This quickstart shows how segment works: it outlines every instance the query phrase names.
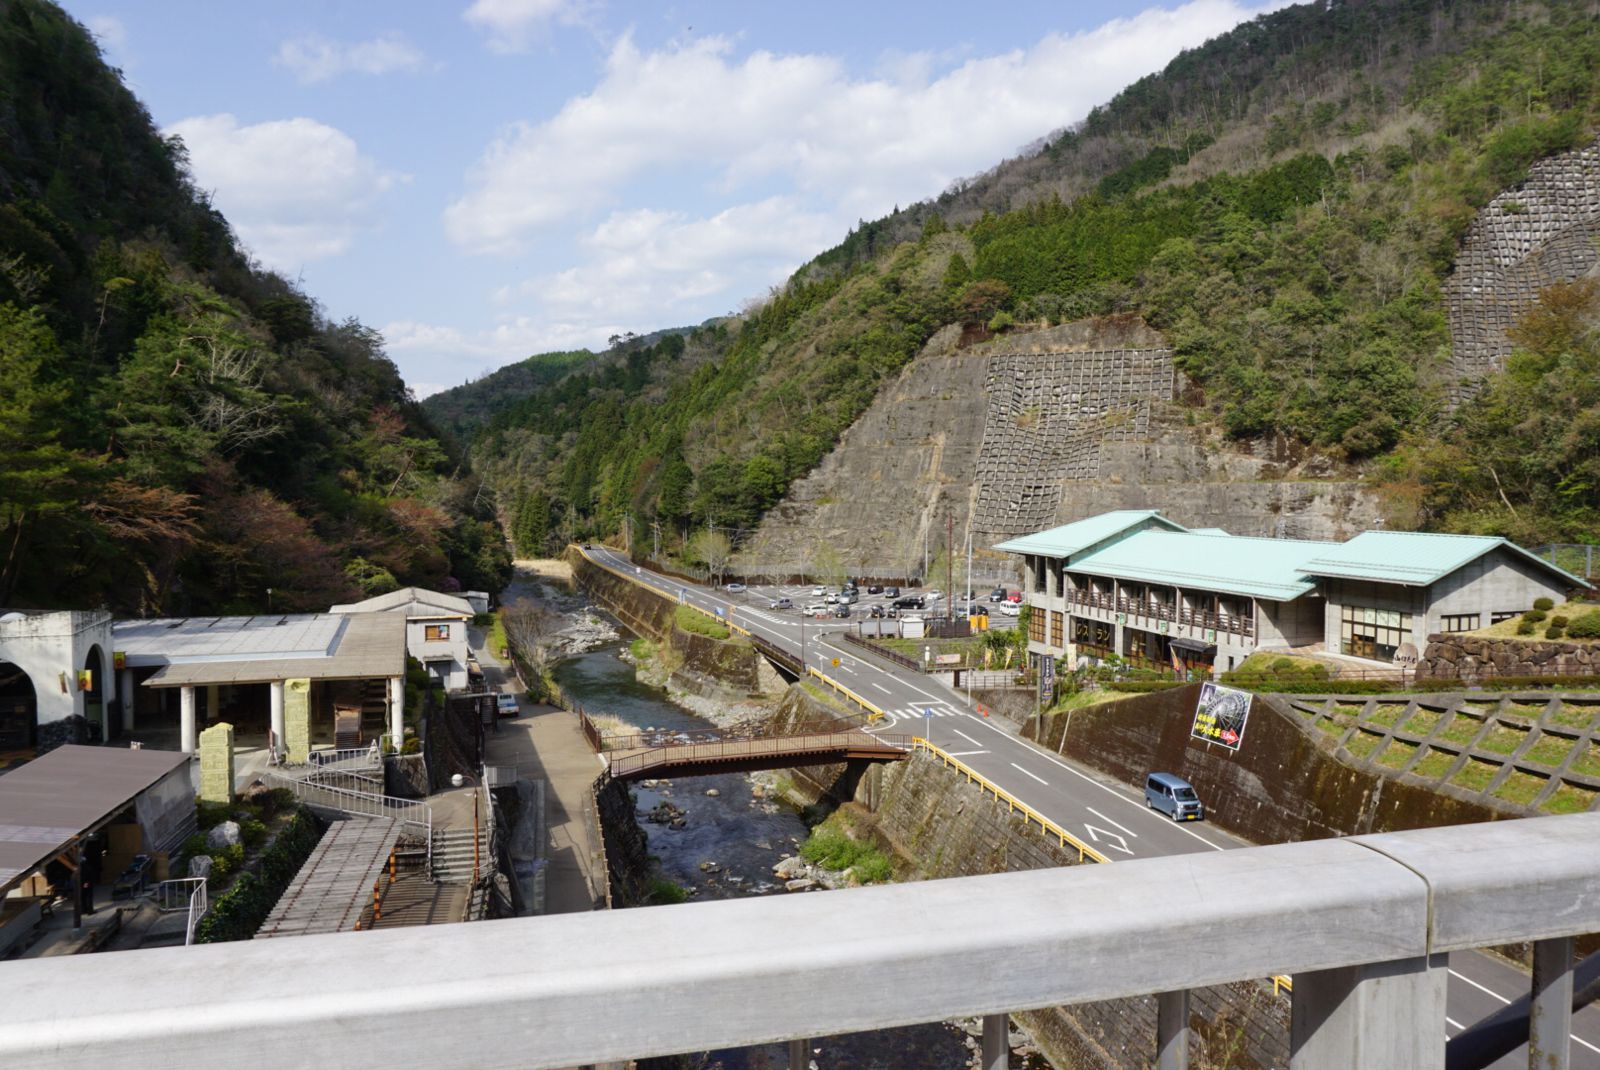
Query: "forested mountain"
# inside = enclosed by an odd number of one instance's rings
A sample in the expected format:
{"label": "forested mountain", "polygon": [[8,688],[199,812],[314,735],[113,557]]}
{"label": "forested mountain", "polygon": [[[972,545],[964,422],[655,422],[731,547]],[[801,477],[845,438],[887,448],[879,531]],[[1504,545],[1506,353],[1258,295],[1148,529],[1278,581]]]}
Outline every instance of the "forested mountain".
{"label": "forested mountain", "polygon": [[510,568],[497,525],[462,462],[446,453],[373,332],[354,320],[333,324],[294,285],[249,263],[224,219],[188,181],[182,143],[163,138],[84,28],[45,0],[9,0],[0,7],[0,606],[109,607],[124,613],[250,611],[271,608],[304,611],[401,583],[499,588]]}
{"label": "forested mountain", "polygon": [[1504,533],[1528,541],[1597,538],[1595,426],[1593,292],[1583,285],[1562,290],[1516,339],[1525,350],[1472,403],[1446,408],[1450,335],[1442,289],[1476,213],[1539,159],[1590,142],[1600,117],[1600,19],[1591,3],[1556,0],[1511,5],[1487,0],[1374,0],[1303,5],[1264,16],[1178,58],[1164,71],[1134,84],[1075,128],[1046,137],[1021,156],[931,201],[864,225],[798,272],[782,292],[740,321],[631,351],[623,364],[571,374],[498,413],[473,445],[526,547],[552,534],[615,533],[629,517],[677,532],[706,523],[746,527],[821,459],[888,378],[898,374],[939,327],[957,323],[973,334],[1020,330],[1087,316],[1136,314],[1164,333],[1192,384],[1193,417],[1241,440],[1264,438],[1381,476],[1400,524]]}

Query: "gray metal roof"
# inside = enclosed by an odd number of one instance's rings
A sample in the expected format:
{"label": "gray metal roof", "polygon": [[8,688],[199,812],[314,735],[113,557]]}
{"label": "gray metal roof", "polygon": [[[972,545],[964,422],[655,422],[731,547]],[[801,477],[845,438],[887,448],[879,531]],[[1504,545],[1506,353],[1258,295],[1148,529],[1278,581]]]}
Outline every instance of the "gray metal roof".
{"label": "gray metal roof", "polygon": [[994,549],[1006,552],[1066,558],[1105,541],[1146,522],[1153,522],[1171,531],[1184,531],[1183,526],[1160,515],[1157,510],[1118,510],[1096,515],[1040,532],[1019,537],[997,544]]}
{"label": "gray metal roof", "polygon": [[1333,549],[1306,561],[1304,568],[1311,575],[1426,586],[1496,549],[1502,549],[1577,587],[1587,587],[1586,582],[1504,538],[1453,534],[1368,530]]}
{"label": "gray metal roof", "polygon": [[335,645],[326,653],[301,656],[258,657],[248,652],[240,655],[218,654],[206,659],[168,663],[146,681],[146,686],[157,687],[260,683],[291,679],[369,679],[402,676],[405,670],[406,617],[394,613],[366,613],[322,618],[342,622]]}
{"label": "gray metal roof", "polygon": [[170,751],[75,745],[63,745],[0,777],[0,892],[52,858],[82,833],[89,831],[127,806],[135,797],[190,761],[189,755]]}
{"label": "gray metal roof", "polygon": [[407,587],[395,591],[369,598],[359,602],[332,606],[329,613],[338,614],[372,612],[388,612],[403,608],[407,611],[407,617],[414,619],[469,619],[476,614],[471,605],[465,598],[417,587]]}
{"label": "gray metal roof", "polygon": [[111,628],[115,649],[124,653],[130,666],[168,665],[224,659],[234,661],[329,657],[338,646],[349,617],[329,614],[283,614],[260,616],[167,618],[116,621]]}

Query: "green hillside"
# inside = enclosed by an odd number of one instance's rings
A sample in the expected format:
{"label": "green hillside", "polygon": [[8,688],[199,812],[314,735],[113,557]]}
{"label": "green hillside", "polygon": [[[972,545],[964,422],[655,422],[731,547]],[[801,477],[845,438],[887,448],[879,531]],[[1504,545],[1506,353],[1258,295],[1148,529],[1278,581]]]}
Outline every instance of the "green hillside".
{"label": "green hillside", "polygon": [[246,260],[224,219],[187,180],[182,143],[163,138],[83,27],[44,0],[13,0],[0,8],[0,606],[107,607],[126,613],[241,611],[275,609],[306,610],[400,583],[499,588],[509,568],[497,527],[459,460],[448,455],[371,330],[354,321],[329,323],[309,296]]}
{"label": "green hillside", "polygon": [[[1138,314],[1168,335],[1191,382],[1195,417],[1241,439],[1272,437],[1381,474],[1400,524],[1501,532],[1529,541],[1594,538],[1595,401],[1565,371],[1594,367],[1586,289],[1553,296],[1568,327],[1524,334],[1528,351],[1478,400],[1446,418],[1442,377],[1450,343],[1440,288],[1474,213],[1539,159],[1593,139],[1600,105],[1600,23],[1589,4],[1381,0],[1364,4],[1304,5],[1265,16],[1180,57],[1163,72],[1134,84],[1076,128],[936,199],[862,226],[799,272],[785,291],[737,325],[635,350],[625,364],[562,379],[497,414],[473,447],[524,540],[617,531],[631,515],[637,536],[658,520],[669,535],[708,523],[747,528],[815,463],[939,327],[998,332],[1104,314]],[[1514,404],[1540,404],[1538,427],[1518,421]]]}

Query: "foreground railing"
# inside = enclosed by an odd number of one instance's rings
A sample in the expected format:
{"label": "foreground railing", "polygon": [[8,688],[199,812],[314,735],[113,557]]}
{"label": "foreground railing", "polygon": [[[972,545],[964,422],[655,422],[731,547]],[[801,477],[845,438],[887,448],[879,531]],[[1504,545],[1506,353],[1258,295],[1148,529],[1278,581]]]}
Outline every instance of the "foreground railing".
{"label": "foreground railing", "polygon": [[[1492,823],[783,897],[202,946],[176,958],[161,949],[7,962],[0,1012],[0,1065],[47,1070],[153,1070],[192,1063],[263,1069],[312,1061],[341,1066],[396,1064],[431,1068],[553,1068],[765,1043],[981,1015],[996,1039],[1010,1010],[1157,994],[1160,1066],[1182,1066],[1189,1027],[1187,990],[1283,973],[1294,975],[1289,1064],[1299,1070],[1440,1067],[1445,1039],[1447,952],[1532,940],[1540,968],[1531,1043],[1552,1067],[1566,1066],[1572,994],[1571,936],[1600,929],[1600,813]],[[116,1001],[62,1000],[61,992],[115,991]],[[261,1043],[262,1029],[293,1039],[293,1048]]]}

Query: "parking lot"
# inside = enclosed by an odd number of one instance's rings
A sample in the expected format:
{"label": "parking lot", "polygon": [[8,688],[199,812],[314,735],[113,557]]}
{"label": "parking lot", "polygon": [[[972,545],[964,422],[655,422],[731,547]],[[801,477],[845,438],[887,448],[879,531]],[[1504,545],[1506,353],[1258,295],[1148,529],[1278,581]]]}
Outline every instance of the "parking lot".
{"label": "parking lot", "polygon": [[[792,618],[804,616],[810,619],[845,620],[893,620],[904,616],[941,617],[949,612],[948,597],[937,587],[890,587],[873,590],[874,585],[860,586],[856,592],[856,601],[841,607],[841,586],[817,584],[792,585],[752,585],[742,590],[728,591],[731,600],[756,610]],[[996,627],[1009,627],[1015,620],[1021,595],[1014,586],[1007,588],[1007,594],[1016,594],[1017,602],[991,602],[992,587],[973,591],[973,608],[994,618]],[[954,611],[961,616],[966,606],[965,594],[962,590]],[[922,608],[907,604],[897,609],[896,604],[912,598],[921,598]],[[840,616],[840,608],[848,608],[848,614]]]}

